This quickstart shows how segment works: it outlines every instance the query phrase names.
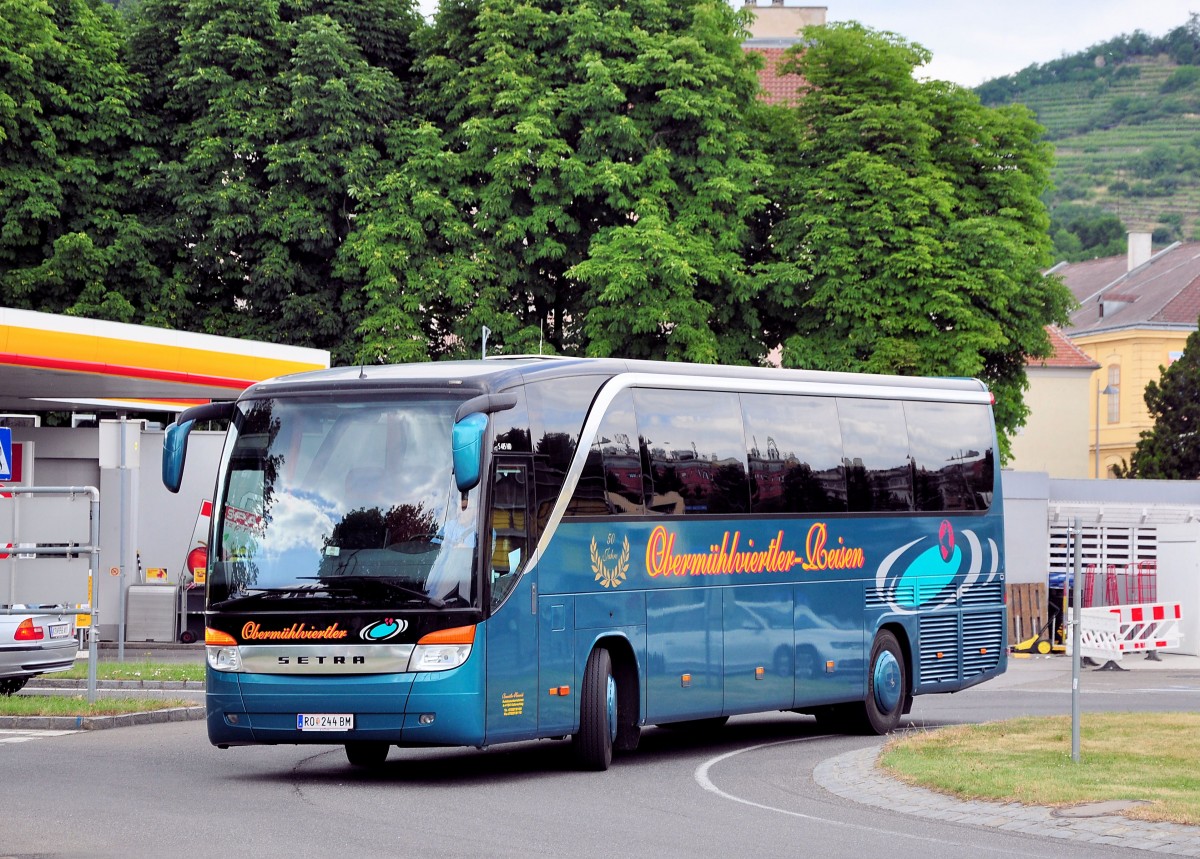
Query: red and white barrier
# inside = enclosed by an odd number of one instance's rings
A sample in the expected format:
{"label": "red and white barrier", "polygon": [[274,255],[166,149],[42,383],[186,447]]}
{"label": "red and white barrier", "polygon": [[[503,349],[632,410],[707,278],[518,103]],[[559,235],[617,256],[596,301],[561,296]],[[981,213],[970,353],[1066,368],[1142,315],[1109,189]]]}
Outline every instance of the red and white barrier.
{"label": "red and white barrier", "polygon": [[1081,609],[1081,656],[1118,661],[1126,654],[1147,652],[1178,647],[1181,641],[1180,625],[1181,603],[1167,603],[1114,606]]}

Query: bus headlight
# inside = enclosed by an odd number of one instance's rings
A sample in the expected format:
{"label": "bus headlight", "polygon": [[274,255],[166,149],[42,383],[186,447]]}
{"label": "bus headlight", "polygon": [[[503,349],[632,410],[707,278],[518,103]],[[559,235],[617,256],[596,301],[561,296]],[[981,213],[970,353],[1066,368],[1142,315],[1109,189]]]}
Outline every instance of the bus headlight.
{"label": "bus headlight", "polygon": [[207,627],[205,631],[206,655],[208,665],[216,671],[229,672],[238,672],[242,670],[239,648],[235,639],[229,634]]}
{"label": "bus headlight", "polygon": [[241,671],[240,653],[238,647],[219,647],[207,646],[206,650],[207,660],[210,667],[217,671],[228,672],[236,672]]}
{"label": "bus headlight", "polygon": [[408,670],[414,672],[446,671],[463,665],[469,657],[472,649],[475,632],[475,625],[441,630],[423,636],[417,643],[410,658]]}

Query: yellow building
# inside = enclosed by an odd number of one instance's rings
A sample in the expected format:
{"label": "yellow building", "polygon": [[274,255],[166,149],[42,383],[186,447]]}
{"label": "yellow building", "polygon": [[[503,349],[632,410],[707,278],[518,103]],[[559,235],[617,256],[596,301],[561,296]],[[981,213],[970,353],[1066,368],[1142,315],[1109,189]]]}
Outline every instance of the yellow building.
{"label": "yellow building", "polygon": [[[1073,344],[1096,363],[1086,393],[1093,423],[1085,447],[1092,461],[1088,476],[1110,477],[1114,466],[1128,463],[1142,431],[1153,427],[1143,397],[1148,382],[1161,380],[1161,369],[1179,357],[1189,334],[1196,330],[1200,311],[1200,243],[1177,243],[1152,254],[1149,233],[1131,233],[1128,255],[1059,265],[1050,272],[1059,275],[1080,303],[1066,332]],[[1047,416],[1077,421],[1078,415],[1067,415],[1067,407],[1049,406]],[[1034,393],[1031,373],[1031,407]]]}
{"label": "yellow building", "polygon": [[1054,478],[1086,478],[1092,475],[1092,466],[1088,451],[1079,441],[1088,437],[1091,425],[1090,379],[1099,366],[1056,328],[1048,328],[1053,352],[1048,358],[1031,361],[1026,368],[1029,385],[1024,400],[1030,411],[1026,424],[1012,437],[1008,468],[1024,471],[1045,472]]}

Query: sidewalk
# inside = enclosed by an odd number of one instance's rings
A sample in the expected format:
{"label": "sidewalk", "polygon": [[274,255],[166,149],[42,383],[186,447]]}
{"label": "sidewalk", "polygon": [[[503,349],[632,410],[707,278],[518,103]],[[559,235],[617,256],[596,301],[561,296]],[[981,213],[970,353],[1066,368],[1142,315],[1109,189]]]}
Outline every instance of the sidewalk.
{"label": "sidewalk", "polygon": [[[878,808],[919,817],[1028,833],[1035,836],[1124,847],[1175,855],[1200,856],[1200,827],[1136,820],[1120,815],[1126,804],[1107,802],[1059,809],[1047,807],[977,800],[967,801],[908,785],[889,776],[876,765],[882,746],[876,745],[827,759],[814,768],[813,779],[818,785],[841,797]],[[1072,671],[1072,659],[1063,655],[1016,657],[1010,656],[1009,671],[987,683],[989,689],[1069,689]],[[1162,652],[1160,661],[1148,660],[1141,656],[1127,657],[1118,664],[1127,670],[1117,672],[1088,667],[1081,668],[1081,683],[1085,686],[1136,681],[1139,672],[1154,674],[1170,670],[1173,678],[1190,681],[1200,677],[1200,657]]]}
{"label": "sidewalk", "polygon": [[886,775],[876,764],[881,748],[873,746],[840,755],[822,762],[814,769],[813,778],[817,784],[840,797],[878,808],[918,817],[1023,832],[1034,836],[1123,847],[1184,856],[1200,856],[1200,827],[1134,820],[1120,815],[1114,803],[1105,803],[1067,809],[983,801],[965,801],[907,785]]}

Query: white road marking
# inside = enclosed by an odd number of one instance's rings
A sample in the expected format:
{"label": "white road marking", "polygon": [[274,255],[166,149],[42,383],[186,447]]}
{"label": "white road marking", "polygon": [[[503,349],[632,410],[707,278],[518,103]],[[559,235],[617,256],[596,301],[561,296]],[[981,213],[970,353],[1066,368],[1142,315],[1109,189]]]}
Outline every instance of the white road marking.
{"label": "white road marking", "polygon": [[[710,759],[699,766],[694,773],[695,780],[703,789],[725,799],[763,810],[783,814],[802,819],[859,831],[901,837],[909,840],[948,846],[963,846],[964,842],[911,834],[902,830],[870,826],[802,813],[763,804],[731,794],[717,787],[709,776],[709,771],[716,765],[737,755],[781,745],[798,743],[827,738],[829,736],[812,736],[761,744],[725,753]],[[1006,856],[1012,856],[1012,848],[991,848],[974,844],[972,848],[975,853],[990,852]]]}
{"label": "white road marking", "polygon": [[0,729],[0,744],[25,742],[31,740],[62,736],[81,732],[77,730],[45,730],[23,729],[19,730],[7,729]]}

